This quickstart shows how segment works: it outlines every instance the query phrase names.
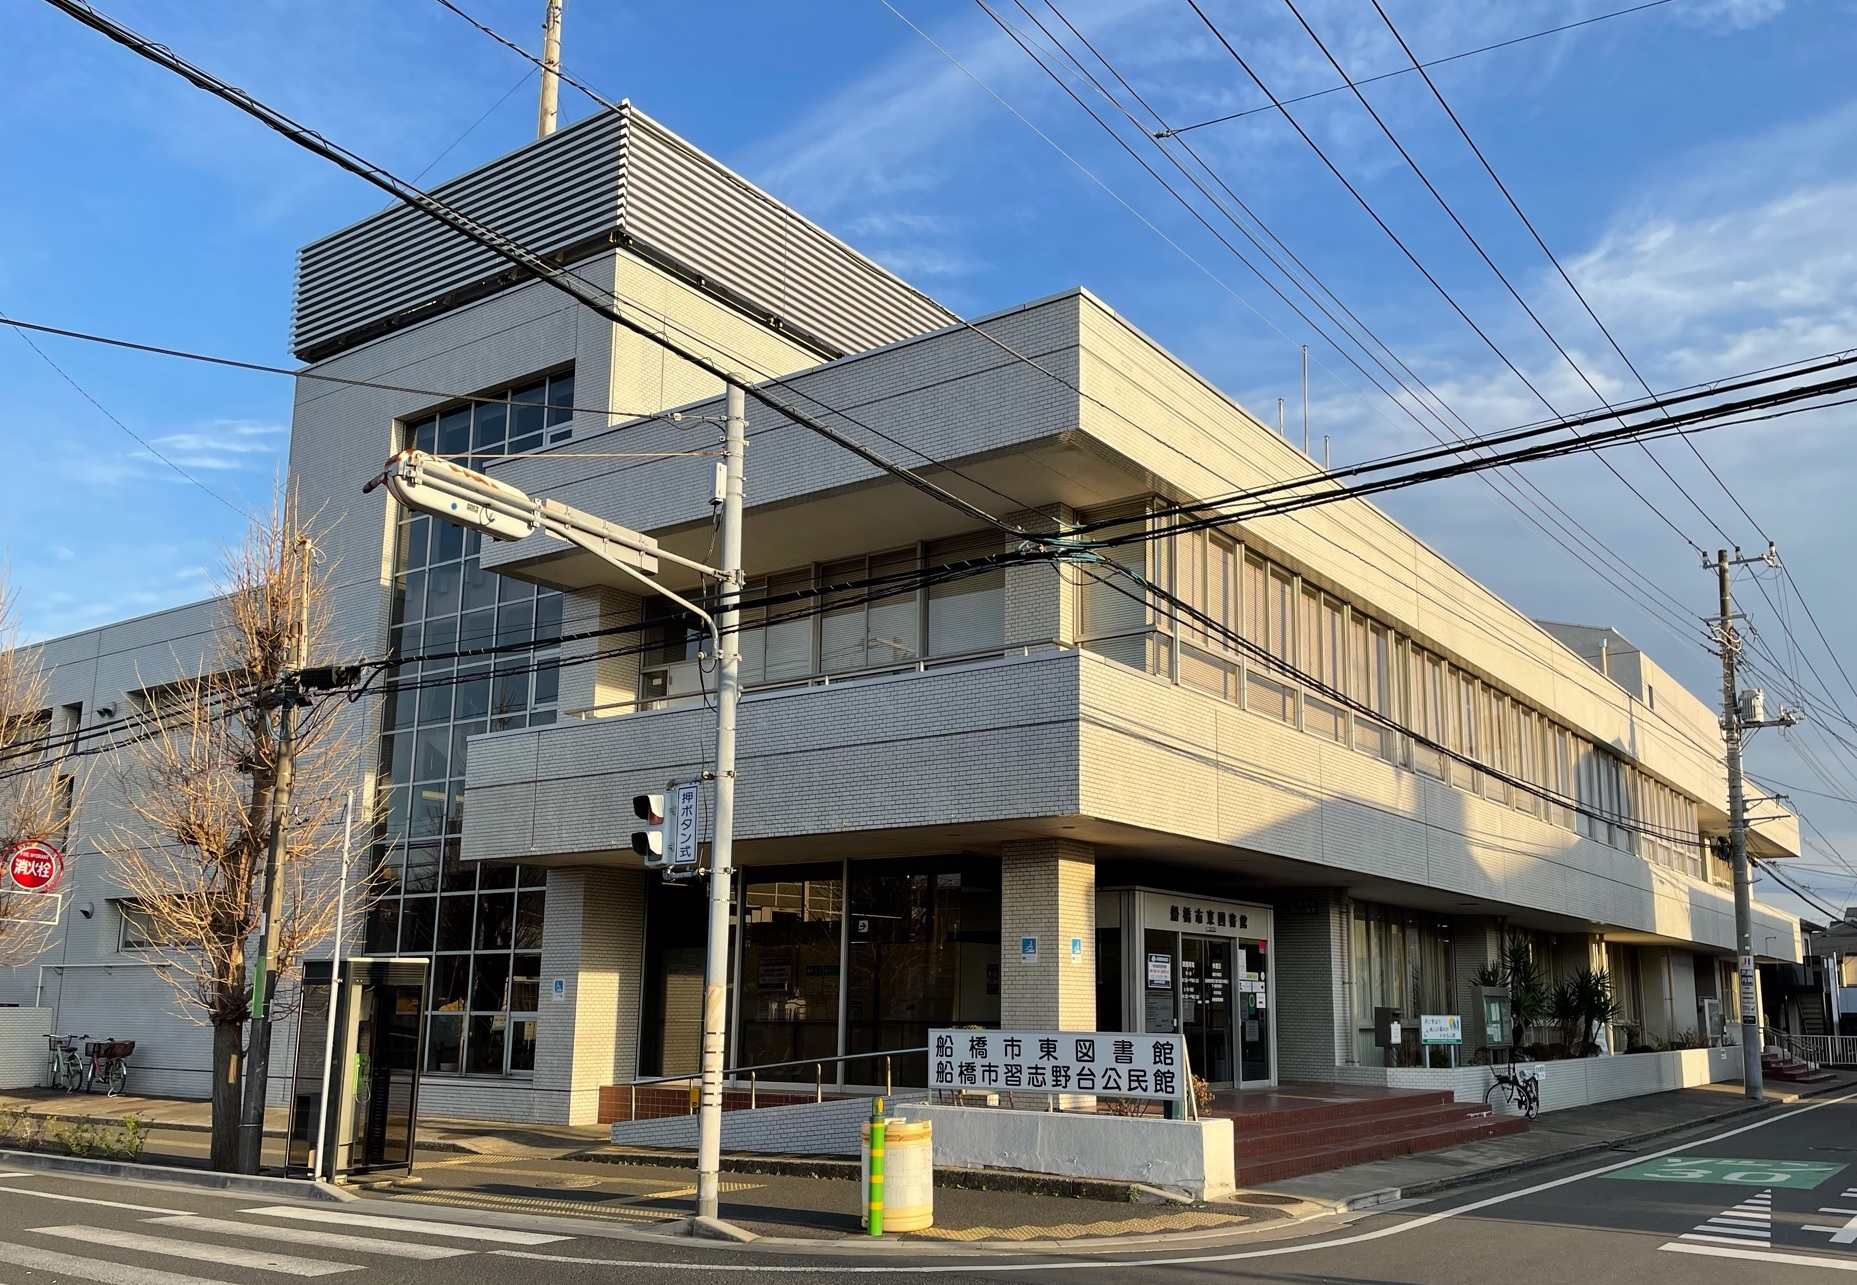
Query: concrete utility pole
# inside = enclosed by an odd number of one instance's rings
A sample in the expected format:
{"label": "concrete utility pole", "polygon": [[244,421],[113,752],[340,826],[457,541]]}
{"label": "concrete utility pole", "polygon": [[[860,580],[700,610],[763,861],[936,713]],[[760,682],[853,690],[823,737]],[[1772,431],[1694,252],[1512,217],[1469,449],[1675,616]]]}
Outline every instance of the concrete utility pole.
{"label": "concrete utility pole", "polygon": [[1744,1067],[1744,1093],[1750,1098],[1761,1099],[1764,1093],[1756,966],[1752,942],[1750,865],[1747,854],[1745,785],[1743,773],[1743,730],[1749,726],[1790,725],[1795,717],[1785,711],[1775,720],[1756,720],[1743,717],[1736,671],[1741,644],[1734,623],[1730,578],[1732,567],[1757,563],[1774,564],[1777,556],[1771,546],[1762,558],[1730,557],[1727,550],[1720,550],[1713,565],[1718,575],[1719,609],[1717,632],[1723,667],[1723,706],[1722,715],[1728,795],[1730,856],[1733,874],[1742,1052]]}
{"label": "concrete utility pole", "polygon": [[744,391],[738,384],[727,385],[724,488],[722,509],[720,609],[716,620],[719,640],[715,813],[710,859],[709,911],[698,1136],[697,1218],[717,1218],[720,1184],[720,1140],[722,1121],[722,1074],[724,1070],[730,900],[732,896],[732,840],[735,787],[736,721],[740,689],[740,657],[737,632],[742,575],[743,470],[746,432]]}
{"label": "concrete utility pole", "polygon": [[561,26],[565,0],[547,0],[545,20],[537,138],[550,136],[556,130],[559,82]]}
{"label": "concrete utility pole", "polygon": [[278,953],[283,890],[280,869],[285,856],[294,773],[296,708],[307,703],[299,677],[307,657],[310,575],[313,546],[308,538],[299,536],[295,548],[302,560],[299,611],[273,691],[265,698],[276,705],[278,725],[264,881],[264,910],[260,928],[260,947],[254,964],[245,1085],[238,1149],[238,1172],[254,1175],[262,1164],[263,1124],[273,1026],[272,1014],[273,966]]}

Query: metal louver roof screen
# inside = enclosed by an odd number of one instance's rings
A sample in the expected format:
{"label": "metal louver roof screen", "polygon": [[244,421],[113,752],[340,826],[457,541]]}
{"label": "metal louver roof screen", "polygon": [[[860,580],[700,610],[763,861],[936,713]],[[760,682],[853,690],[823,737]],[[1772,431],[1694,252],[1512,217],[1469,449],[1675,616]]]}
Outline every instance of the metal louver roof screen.
{"label": "metal louver roof screen", "polygon": [[[628,238],[800,332],[851,353],[949,325],[955,316],[652,120],[628,106],[578,123],[433,189],[435,195],[537,253],[555,253],[607,235]],[[448,295],[494,278],[508,267],[503,260],[417,211],[396,205],[306,246],[299,253],[291,346],[301,360],[316,360],[424,315]]]}

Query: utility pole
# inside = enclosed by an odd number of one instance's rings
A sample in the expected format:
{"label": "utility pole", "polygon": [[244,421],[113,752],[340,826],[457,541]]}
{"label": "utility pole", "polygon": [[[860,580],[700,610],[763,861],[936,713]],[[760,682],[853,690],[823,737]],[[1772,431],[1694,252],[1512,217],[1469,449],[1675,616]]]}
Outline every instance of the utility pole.
{"label": "utility pole", "polygon": [[560,56],[560,39],[564,0],[547,0],[545,18],[537,138],[544,138],[555,132],[557,120]]}
{"label": "utility pole", "polygon": [[742,568],[743,471],[746,439],[745,398],[740,384],[727,384],[724,487],[722,508],[720,608],[716,622],[719,641],[715,811],[710,860],[709,909],[698,1135],[697,1218],[718,1217],[722,1112],[722,1074],[724,1069],[730,902],[732,898],[732,838],[735,789],[736,721],[740,689],[738,629]]}
{"label": "utility pole", "polygon": [[1760,563],[1777,566],[1777,554],[1771,545],[1763,558],[1748,558],[1720,549],[1713,565],[1718,577],[1719,609],[1716,633],[1721,649],[1723,680],[1722,726],[1724,737],[1728,796],[1730,857],[1733,875],[1744,1093],[1757,1101],[1764,1096],[1756,964],[1752,943],[1750,862],[1748,858],[1745,789],[1743,770],[1743,731],[1749,727],[1792,724],[1796,717],[1786,710],[1775,720],[1744,717],[1736,675],[1740,644],[1734,621],[1730,578],[1732,567]]}
{"label": "utility pole", "polygon": [[279,876],[285,853],[294,774],[296,709],[306,703],[299,674],[306,660],[312,543],[306,536],[298,536],[294,550],[302,560],[297,619],[293,624],[275,684],[265,699],[276,705],[278,722],[264,882],[264,912],[261,920],[259,952],[254,963],[245,1083],[238,1152],[238,1172],[256,1174],[262,1164],[263,1126],[273,1023],[272,1016],[273,965],[278,953],[282,911],[283,883]]}

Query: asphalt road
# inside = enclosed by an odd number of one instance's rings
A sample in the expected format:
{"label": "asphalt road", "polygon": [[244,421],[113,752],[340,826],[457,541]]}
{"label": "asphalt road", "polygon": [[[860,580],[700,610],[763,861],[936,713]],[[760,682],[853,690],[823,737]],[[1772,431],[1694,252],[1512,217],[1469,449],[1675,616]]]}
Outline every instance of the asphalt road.
{"label": "asphalt road", "polygon": [[942,1281],[1303,1282],[1573,1285],[1620,1281],[1697,1285],[1833,1281],[1857,1274],[1857,1094],[1849,1100],[1799,1104],[1651,1146],[1353,1218],[1264,1230],[1220,1245],[1152,1246],[1117,1254],[1003,1255],[919,1246],[790,1248],[713,1246],[581,1222],[381,1201],[309,1205],[177,1188],[21,1172],[0,1174],[0,1285],[283,1285],[328,1275],[359,1285],[455,1285],[462,1271],[474,1285],[620,1285],[664,1281],[766,1285],[769,1280],[836,1281],[874,1275],[914,1275]]}

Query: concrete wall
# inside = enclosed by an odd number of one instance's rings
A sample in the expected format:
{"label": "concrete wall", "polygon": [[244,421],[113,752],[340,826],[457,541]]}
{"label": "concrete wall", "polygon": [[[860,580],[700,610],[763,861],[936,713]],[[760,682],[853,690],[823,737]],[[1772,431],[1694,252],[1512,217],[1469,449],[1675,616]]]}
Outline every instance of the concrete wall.
{"label": "concrete wall", "polygon": [[[723,1112],[721,1147],[726,1151],[778,1154],[854,1156],[860,1152],[859,1126],[870,1119],[871,1099],[861,1098]],[[698,1117],[691,1115],[647,1120],[617,1122],[611,1127],[614,1145],[649,1148],[692,1149],[696,1148]],[[909,1115],[921,1106],[899,1096],[889,1099],[896,1115]]]}
{"label": "concrete wall", "polygon": [[51,1032],[51,1013],[49,1009],[32,1007],[0,1008],[0,1089],[16,1089],[46,1085],[49,1053],[45,1036]]}
{"label": "concrete wall", "polygon": [[1036,1173],[1140,1183],[1189,1193],[1194,1199],[1217,1199],[1230,1194],[1234,1186],[1233,1125],[1229,1119],[1175,1120],[1087,1113],[1034,1112],[922,1104],[899,1109],[897,1114],[911,1120],[926,1119],[933,1124],[934,1161],[937,1166],[1010,1169]]}
{"label": "concrete wall", "polygon": [[[1527,1064],[1528,1068],[1540,1072],[1541,1110],[1550,1111],[1716,1083],[1741,1081],[1741,1050],[1732,1046],[1575,1059]],[[1446,1089],[1460,1102],[1484,1102],[1494,1073],[1490,1067],[1464,1067],[1453,1069],[1350,1067],[1335,1067],[1325,1078],[1339,1083],[1417,1089]],[[1498,1109],[1510,1113],[1514,1108],[1497,1093],[1495,1103]]]}

